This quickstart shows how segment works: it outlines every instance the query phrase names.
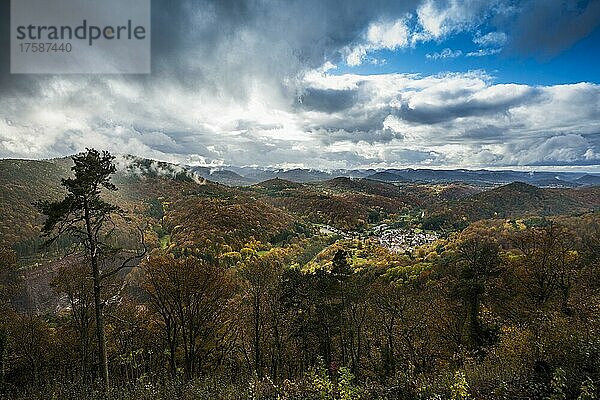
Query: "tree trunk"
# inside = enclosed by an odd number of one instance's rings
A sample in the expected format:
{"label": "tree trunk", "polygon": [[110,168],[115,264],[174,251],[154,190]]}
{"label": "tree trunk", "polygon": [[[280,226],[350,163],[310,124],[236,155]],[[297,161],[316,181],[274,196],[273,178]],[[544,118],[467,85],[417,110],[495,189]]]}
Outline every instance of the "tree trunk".
{"label": "tree trunk", "polygon": [[98,267],[98,260],[95,253],[92,257],[92,274],[94,281],[94,306],[96,313],[96,335],[98,339],[98,360],[100,360],[100,372],[105,389],[108,390],[109,385],[108,378],[108,360],[106,354],[106,337],[104,331],[104,320],[102,299],[100,295],[100,271]]}
{"label": "tree trunk", "polygon": [[469,306],[469,310],[470,336],[471,344],[477,347],[481,345],[481,331],[479,321],[479,306],[480,300],[477,288],[471,296],[471,300]]}
{"label": "tree trunk", "polygon": [[174,328],[173,329],[170,323],[167,327],[167,333],[169,348],[169,367],[171,376],[173,379],[176,378],[176,373],[177,375],[176,368],[175,356],[176,348],[176,339],[175,337],[177,333]]}
{"label": "tree trunk", "polygon": [[95,254],[92,258],[92,263],[94,287],[94,293],[95,311],[98,346],[98,353],[100,364],[102,380],[105,390],[108,390],[109,386],[108,363],[107,359],[106,342],[103,315],[103,306],[101,298],[101,291],[99,269]]}
{"label": "tree trunk", "polygon": [[107,362],[106,342],[103,315],[103,306],[101,296],[101,283],[97,252],[98,248],[95,235],[91,225],[91,219],[87,202],[84,207],[84,215],[89,244],[89,248],[92,270],[94,290],[94,298],[96,325],[96,329],[98,344],[98,356],[100,364],[100,373],[102,378],[104,389],[108,392],[109,386],[108,361]]}
{"label": "tree trunk", "polygon": [[4,362],[7,345],[8,338],[8,334],[7,329],[3,328],[0,331],[0,390],[3,390],[5,381],[5,364]]}
{"label": "tree trunk", "polygon": [[255,293],[254,298],[254,346],[254,358],[255,370],[258,377],[262,378],[261,362],[260,345],[260,294]]}

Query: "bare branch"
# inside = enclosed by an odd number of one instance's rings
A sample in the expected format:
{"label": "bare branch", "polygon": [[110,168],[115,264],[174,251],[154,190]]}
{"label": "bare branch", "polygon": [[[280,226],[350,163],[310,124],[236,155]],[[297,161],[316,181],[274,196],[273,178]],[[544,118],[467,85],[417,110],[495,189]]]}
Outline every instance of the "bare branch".
{"label": "bare branch", "polygon": [[138,227],[137,228],[140,233],[140,237],[143,248],[142,251],[138,251],[133,255],[124,260],[120,266],[113,269],[105,273],[101,274],[100,281],[105,279],[118,273],[125,268],[130,268],[136,265],[129,264],[135,260],[139,260],[146,254],[148,250],[145,240],[144,230]]}

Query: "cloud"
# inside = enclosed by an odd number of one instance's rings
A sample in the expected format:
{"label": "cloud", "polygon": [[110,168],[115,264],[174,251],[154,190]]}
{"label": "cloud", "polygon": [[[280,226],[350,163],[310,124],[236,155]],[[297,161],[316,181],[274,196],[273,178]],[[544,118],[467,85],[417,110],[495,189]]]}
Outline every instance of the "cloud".
{"label": "cloud", "polygon": [[4,97],[0,100],[3,117],[0,121],[0,155],[7,157],[50,157],[70,154],[89,146],[108,149],[117,153],[129,153],[168,161],[209,165],[299,165],[322,168],[346,168],[380,166],[460,166],[581,165],[600,164],[600,122],[597,117],[600,110],[600,86],[588,83],[539,87],[511,84],[494,84],[492,78],[483,72],[460,73],[425,76],[401,74],[366,75],[332,75],[316,70],[306,74],[300,83],[304,96],[291,103],[281,101],[276,108],[259,87],[248,95],[248,101],[234,104],[228,99],[206,102],[203,93],[194,94],[178,86],[151,88],[140,82],[125,82],[117,78],[102,80],[91,79],[84,83],[67,83],[58,77],[47,85],[43,95],[22,96],[17,100]]}
{"label": "cloud", "polygon": [[366,57],[368,52],[385,49],[388,50],[394,50],[405,47],[409,44],[409,29],[405,18],[401,18],[394,21],[386,22],[380,22],[372,23],[368,28],[365,34],[365,42],[347,50],[346,63],[351,66],[360,65]]}
{"label": "cloud", "polygon": [[[323,88],[329,86],[358,93],[357,101],[351,108],[338,112],[312,113],[304,116],[308,125],[326,127],[319,130],[320,149],[343,149],[347,152],[367,153],[379,165],[391,165],[468,166],[577,165],[599,164],[598,153],[600,140],[595,139],[600,131],[600,122],[594,113],[600,111],[600,86],[591,84],[561,85],[545,87],[510,84],[493,84],[490,77],[482,72],[462,74],[449,74],[424,77],[398,74],[367,76],[352,75],[312,77],[308,84]],[[341,121],[354,120],[357,116],[364,118],[361,123],[363,131],[352,131],[342,126]],[[397,156],[411,153],[428,155],[420,159]]]}
{"label": "cloud", "polygon": [[318,110],[328,112],[340,111],[351,107],[357,100],[357,90],[343,90],[329,89],[329,90],[314,88],[307,88],[299,98],[299,102],[302,108],[309,110]]}
{"label": "cloud", "polygon": [[421,30],[417,37],[420,40],[440,39],[449,34],[455,32],[473,29],[483,21],[486,12],[489,8],[491,2],[472,0],[459,2],[454,0],[446,1],[440,1],[426,0],[421,4],[417,10],[417,16]]}
{"label": "cloud", "polygon": [[[494,84],[493,78],[482,71],[425,76],[413,74],[345,75],[343,65],[380,61],[378,50],[400,52],[427,41],[441,42],[459,32],[475,35],[482,48],[465,56],[480,56],[500,53],[499,33],[507,32],[504,50],[535,51],[537,45],[555,51],[583,37],[595,25],[595,3],[548,2],[547,7],[535,1],[517,4],[503,0],[477,1],[382,1],[375,4],[357,0],[340,3],[315,0],[283,2],[269,0],[254,2],[184,0],[177,2],[153,2],[152,76],[9,76],[7,58],[0,65],[0,157],[44,158],[68,155],[90,146],[168,161],[212,165],[300,165],[323,168],[400,165],[505,166],[538,163],[600,164],[599,85],[584,83],[573,85],[539,86]],[[557,40],[553,27],[545,33],[546,15],[553,14],[565,37]],[[515,24],[504,21],[522,17],[535,19],[529,28],[519,18]],[[0,54],[9,55],[7,40],[0,38]],[[457,50],[440,51],[438,58],[457,56]],[[0,0],[1,11],[9,10],[7,0]],[[565,24],[582,24],[568,31]],[[490,32],[478,36],[475,31]]]}
{"label": "cloud", "polygon": [[453,50],[449,48],[445,48],[440,52],[430,53],[426,54],[426,58],[431,59],[438,60],[436,59],[454,58],[459,57],[463,54],[461,50]]}
{"label": "cloud", "polygon": [[482,47],[501,47],[505,45],[507,41],[507,35],[503,32],[489,32],[489,33],[482,35],[479,33],[473,38],[473,42],[478,45]]}
{"label": "cloud", "polygon": [[[414,8],[410,8],[394,20],[378,21],[372,22],[364,29],[357,39],[343,49],[344,59],[349,66],[357,66],[369,59],[368,54],[382,50],[395,50],[413,47],[425,42],[435,41],[439,43],[456,34],[476,31],[473,42],[484,49],[470,52],[470,56],[482,56],[498,54],[505,45],[512,51],[527,55],[550,57],[569,47],[589,34],[600,25],[600,1],[554,0],[527,0],[519,3],[509,0],[469,0],[465,1],[447,0],[423,0]],[[480,33],[491,28],[497,29],[486,33]]]}
{"label": "cloud", "polygon": [[466,57],[480,57],[498,54],[502,52],[502,48],[487,48],[483,49],[480,49],[476,51],[466,53]]}
{"label": "cloud", "polygon": [[553,136],[537,141],[535,148],[516,143],[507,145],[512,154],[506,156],[517,164],[531,165],[534,166],[571,165],[574,163],[582,165],[597,165],[600,160],[600,155],[598,152],[598,141],[593,138],[578,134],[566,134]]}
{"label": "cloud", "polygon": [[544,57],[552,57],[588,35],[600,25],[600,2],[596,1],[556,0],[530,0],[523,3],[515,18],[506,24],[514,32],[511,36],[515,39],[511,44],[512,49],[520,53],[529,55],[533,54]]}
{"label": "cloud", "polygon": [[369,53],[381,50],[396,50],[414,46],[421,42],[426,42],[434,40],[439,41],[451,34],[474,29],[484,21],[488,13],[492,2],[488,0],[472,0],[463,2],[453,1],[440,1],[426,0],[421,2],[416,9],[406,13],[397,19],[389,21],[376,21],[369,24],[360,37],[344,49],[345,61],[349,66],[356,66],[363,63]]}

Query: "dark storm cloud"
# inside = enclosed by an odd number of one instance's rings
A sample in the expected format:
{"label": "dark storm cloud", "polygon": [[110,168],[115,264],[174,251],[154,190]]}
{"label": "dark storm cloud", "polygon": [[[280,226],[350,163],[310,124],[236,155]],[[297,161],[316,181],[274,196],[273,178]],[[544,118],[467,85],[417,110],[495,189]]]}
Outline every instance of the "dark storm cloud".
{"label": "dark storm cloud", "polygon": [[406,102],[396,111],[392,115],[411,123],[422,124],[435,124],[452,120],[457,118],[474,117],[506,113],[512,108],[536,100],[540,93],[536,88],[528,88],[525,92],[514,96],[489,99],[480,99],[471,97],[467,97],[450,104],[426,104],[412,107]]}
{"label": "dark storm cloud", "polygon": [[[338,61],[343,57],[342,49],[359,39],[370,23],[383,20],[392,21],[416,10],[424,2],[419,0],[401,1],[366,1],[362,0],[336,1],[303,0],[281,2],[273,0],[257,1],[211,0],[200,1],[182,0],[152,0],[152,76],[134,76],[123,78],[149,84],[164,80],[192,91],[201,90],[242,97],[247,96],[247,87],[257,76],[269,80],[271,85],[289,95],[290,80],[285,83],[285,78],[293,78],[301,71],[318,67],[326,60]],[[522,51],[555,53],[589,33],[600,21],[600,1],[588,1],[531,0],[520,8],[514,34],[515,46]],[[0,86],[15,90],[36,93],[47,76],[9,76],[9,0],[0,0]],[[498,8],[511,1],[472,1],[467,8],[482,10],[494,6]],[[460,14],[455,2],[435,1],[438,10],[450,9]],[[460,19],[458,26],[469,26],[468,21]],[[481,16],[473,15],[474,20],[480,20]]]}
{"label": "dark storm cloud", "polygon": [[331,130],[322,129],[314,132],[318,137],[322,144],[327,145],[332,145],[338,142],[345,141],[356,143],[362,142],[372,144],[383,144],[392,142],[395,139],[402,138],[401,134],[392,131],[388,129],[383,129],[363,131],[348,131],[343,129]]}
{"label": "dark storm cloud", "polygon": [[[370,21],[382,17],[393,18],[416,7],[417,1],[343,1],[298,0],[284,2],[275,0],[257,1],[211,0],[200,1],[182,0],[152,0],[152,67],[153,73],[151,77],[137,76],[126,78],[144,81],[159,79],[176,80],[185,87],[192,90],[199,88],[230,91],[235,95],[244,95],[245,84],[249,77],[260,75],[271,78],[275,84],[281,84],[280,79],[287,76],[292,76],[300,70],[319,66],[327,59],[339,58],[339,50],[360,35]],[[10,0],[0,0],[2,67],[0,71],[3,81],[23,81],[31,85],[44,77],[7,78],[8,70]]]}
{"label": "dark storm cloud", "polygon": [[371,107],[363,107],[359,102],[353,109],[346,110],[342,113],[337,113],[321,119],[316,120],[311,123],[307,123],[306,128],[309,130],[317,130],[322,129],[333,132],[338,131],[343,131],[356,134],[357,140],[369,132],[378,131],[384,128],[384,122],[387,117],[394,114],[395,110],[392,106],[383,106],[379,108]]}
{"label": "dark storm cloud", "polygon": [[343,90],[325,89],[307,88],[300,97],[299,102],[302,109],[331,113],[342,111],[351,107],[354,106],[358,99],[358,95],[357,90]]}
{"label": "dark storm cloud", "polygon": [[[337,1],[301,0],[284,2],[272,0],[258,1],[208,0],[204,1],[152,0],[152,76],[132,76],[123,78],[151,85],[159,81],[165,81],[191,91],[202,91],[243,98],[248,95],[248,87],[256,78],[268,81],[270,85],[292,99],[295,89],[293,79],[299,72],[320,66],[325,60],[338,61],[343,57],[342,49],[359,39],[371,22],[399,18],[409,12],[414,12],[422,2],[418,0],[404,1]],[[578,6],[573,2],[536,0],[523,7],[517,27],[524,35],[513,35],[522,42],[518,48],[536,50],[539,45],[560,48],[581,37],[598,23],[599,5],[597,1]],[[35,93],[43,86],[47,76],[9,76],[9,0],[0,0],[0,20],[2,32],[0,36],[0,85],[14,90]],[[476,9],[482,9],[499,1],[478,1]],[[435,2],[440,10],[450,7],[449,1]],[[558,24],[549,24],[549,18],[558,18]],[[337,106],[330,101],[328,105],[333,109]],[[566,10],[566,18],[558,17]],[[75,76],[68,79],[77,80],[81,78]]]}
{"label": "dark storm cloud", "polygon": [[42,87],[44,79],[40,76],[24,75],[11,75],[10,70],[10,0],[0,0],[0,96],[15,93],[32,96],[37,94]]}
{"label": "dark storm cloud", "polygon": [[566,49],[588,35],[600,25],[600,1],[596,0],[581,1],[577,0],[531,0],[524,3],[513,26],[512,34],[513,42],[511,46],[518,51],[527,55],[532,54],[548,57],[553,56]]}
{"label": "dark storm cloud", "polygon": [[503,137],[505,133],[505,129],[499,127],[494,125],[489,124],[487,125],[473,128],[465,130],[461,137],[468,140],[476,140],[479,142],[484,142],[497,143],[499,139]]}

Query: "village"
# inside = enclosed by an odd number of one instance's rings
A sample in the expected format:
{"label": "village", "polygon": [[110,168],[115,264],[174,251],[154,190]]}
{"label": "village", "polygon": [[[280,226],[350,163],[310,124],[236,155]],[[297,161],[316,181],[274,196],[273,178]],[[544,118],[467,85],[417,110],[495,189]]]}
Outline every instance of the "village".
{"label": "village", "polygon": [[434,231],[426,231],[416,228],[394,228],[387,224],[380,224],[365,232],[346,232],[332,226],[326,225],[321,225],[319,231],[323,234],[333,234],[338,235],[345,239],[353,239],[351,238],[363,239],[370,238],[378,241],[381,246],[387,248],[390,252],[401,253],[411,252],[418,247],[435,241],[440,238]]}
{"label": "village", "polygon": [[411,252],[416,248],[423,245],[431,243],[437,240],[439,236],[432,232],[425,232],[418,229],[382,229],[377,236],[380,245],[386,248],[392,252],[399,253]]}

